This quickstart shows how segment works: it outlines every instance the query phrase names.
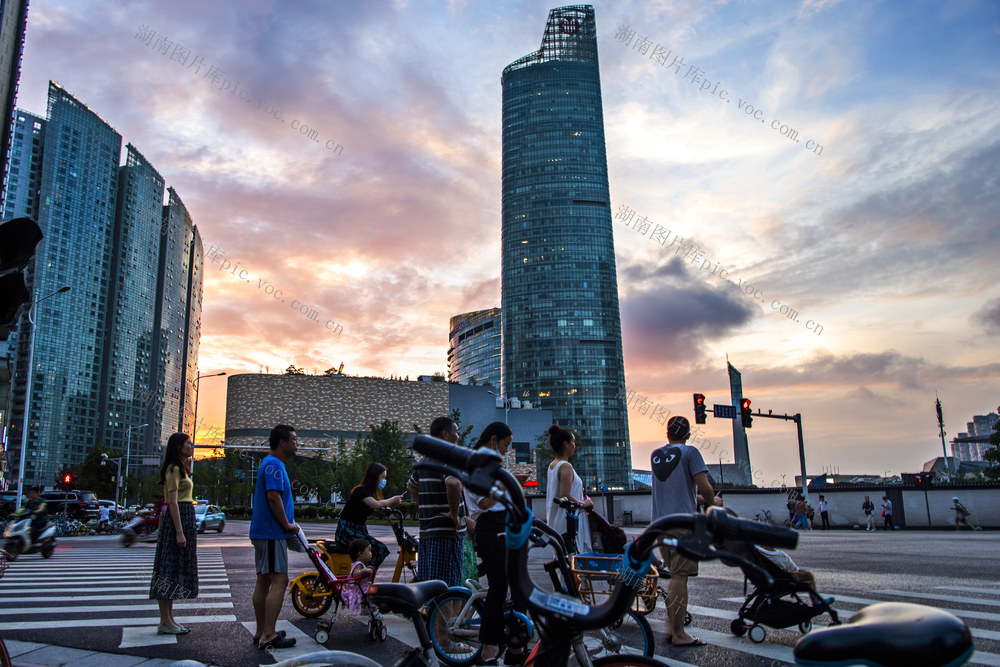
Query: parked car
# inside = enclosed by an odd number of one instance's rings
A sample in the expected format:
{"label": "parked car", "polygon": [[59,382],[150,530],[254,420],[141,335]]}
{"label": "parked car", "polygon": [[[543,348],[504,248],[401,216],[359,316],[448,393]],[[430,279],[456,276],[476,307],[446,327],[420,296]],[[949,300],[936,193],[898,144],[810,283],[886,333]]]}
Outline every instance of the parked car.
{"label": "parked car", "polygon": [[6,518],[17,509],[16,504],[17,495],[16,492],[2,492],[0,495],[0,519]]}
{"label": "parked car", "polygon": [[214,529],[221,533],[225,525],[225,513],[215,505],[199,504],[195,506],[195,515],[197,532],[202,533],[206,530],[210,529]]}
{"label": "parked car", "polygon": [[67,491],[47,491],[40,494],[47,504],[47,512],[51,515],[65,513],[71,518],[87,521],[100,517],[100,505],[95,493],[91,491],[77,490]]}

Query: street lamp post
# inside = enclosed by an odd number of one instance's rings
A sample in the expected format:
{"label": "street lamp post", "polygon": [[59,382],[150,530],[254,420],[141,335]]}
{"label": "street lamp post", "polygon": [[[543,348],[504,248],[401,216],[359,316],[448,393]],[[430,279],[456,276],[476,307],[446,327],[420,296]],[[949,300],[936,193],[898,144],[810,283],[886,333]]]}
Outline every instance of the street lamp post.
{"label": "street lamp post", "polygon": [[[131,432],[132,430],[149,426],[149,423],[140,425],[128,427],[127,432],[127,450],[125,462],[125,476],[127,477],[129,473],[130,451]],[[125,498],[127,501],[127,486],[126,488]]]}
{"label": "street lamp post", "polygon": [[[213,374],[197,375],[195,382],[195,391],[194,424],[191,435],[192,445],[193,447],[196,443],[196,436],[198,427],[197,418],[198,404],[200,397],[199,385],[202,378],[211,377],[225,376],[227,372],[220,372]],[[193,454],[192,455],[191,468],[193,471],[195,460]]]}
{"label": "street lamp post", "polygon": [[56,291],[36,301],[29,306],[28,313],[28,319],[31,324],[31,338],[29,346],[28,368],[26,378],[25,398],[23,406],[23,416],[21,445],[19,461],[18,484],[16,506],[20,507],[23,495],[23,486],[27,445],[27,439],[31,401],[33,362],[33,357],[36,327],[32,318],[32,311],[38,303],[50,297],[60,293],[64,293],[70,290],[71,286],[64,286]]}
{"label": "street lamp post", "polygon": [[116,473],[116,479],[115,510],[117,515],[121,504],[119,500],[121,489],[122,491],[121,457],[109,457],[105,452],[101,454],[101,467],[105,466],[108,461],[114,462],[117,466]]}

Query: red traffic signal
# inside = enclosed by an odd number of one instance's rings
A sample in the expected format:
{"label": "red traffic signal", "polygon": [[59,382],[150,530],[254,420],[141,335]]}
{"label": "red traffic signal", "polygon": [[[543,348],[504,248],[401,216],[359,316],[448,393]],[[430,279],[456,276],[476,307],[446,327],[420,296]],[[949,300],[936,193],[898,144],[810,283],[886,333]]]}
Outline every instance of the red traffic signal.
{"label": "red traffic signal", "polygon": [[741,412],[742,424],[744,428],[750,428],[752,425],[752,417],[750,409],[751,400],[747,398],[743,398],[741,402]]}
{"label": "red traffic signal", "polygon": [[66,473],[61,476],[60,483],[60,487],[64,490],[71,490],[73,486],[74,478],[72,474]]}
{"label": "red traffic signal", "polygon": [[700,393],[693,393],[695,417],[696,424],[705,424],[707,419],[705,401],[705,395]]}

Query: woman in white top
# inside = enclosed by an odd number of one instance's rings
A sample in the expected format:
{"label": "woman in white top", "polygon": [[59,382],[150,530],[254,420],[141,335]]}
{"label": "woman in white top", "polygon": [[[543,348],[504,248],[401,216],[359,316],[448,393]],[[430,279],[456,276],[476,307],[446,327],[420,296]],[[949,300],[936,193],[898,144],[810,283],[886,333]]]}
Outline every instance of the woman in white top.
{"label": "woman in white top", "polygon": [[[548,429],[549,445],[555,457],[548,469],[546,507],[548,525],[563,535],[567,530],[567,512],[553,502],[558,498],[567,498],[590,508],[594,507],[592,500],[584,495],[582,481],[569,461],[576,451],[575,437],[570,431],[554,424]],[[581,511],[578,515],[579,519],[576,542],[577,553],[586,553],[592,551],[591,537],[589,523],[586,513]]]}

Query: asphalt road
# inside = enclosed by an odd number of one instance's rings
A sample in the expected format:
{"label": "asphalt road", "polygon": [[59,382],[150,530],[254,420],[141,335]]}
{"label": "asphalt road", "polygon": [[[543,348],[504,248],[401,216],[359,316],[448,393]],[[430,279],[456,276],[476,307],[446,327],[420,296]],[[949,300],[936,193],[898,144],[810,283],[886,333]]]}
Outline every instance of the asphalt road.
{"label": "asphalt road", "polygon": [[[252,647],[253,614],[251,596],[254,581],[253,554],[247,537],[248,521],[228,521],[223,534],[206,534],[198,537],[201,595],[189,606],[174,613],[193,632],[178,638],[155,635],[155,604],[148,600],[149,571],[154,545],[142,544],[124,550],[113,537],[65,538],[51,560],[33,554],[12,562],[0,584],[0,632],[5,640],[33,641],[114,653],[172,659],[194,659],[217,665],[257,665],[322,648],[313,641],[316,621],[298,616],[287,598],[279,621],[300,643],[295,649],[267,654]],[[944,608],[962,616],[973,630],[978,652],[972,664],[1000,665],[1000,533],[817,531],[801,535],[799,548],[790,554],[800,566],[814,571],[821,593],[835,596],[843,619],[867,603],[887,600],[916,602]],[[673,665],[777,665],[792,662],[791,648],[799,636],[798,630],[768,629],[766,641],[758,645],[729,634],[729,625],[743,598],[743,572],[715,561],[701,564],[701,574],[691,582],[692,633],[708,641],[709,647],[675,648],[664,644],[665,617],[661,602],[648,618],[657,638],[657,655],[671,660]],[[394,664],[416,640],[406,619],[388,618],[389,638],[385,643],[368,640],[366,620],[343,612],[337,617],[326,648],[358,651],[385,665]],[[379,580],[388,580],[397,553],[390,528],[372,525],[371,530],[393,550]],[[334,524],[304,524],[310,538],[333,536]],[[290,554],[292,575],[313,569],[305,555]],[[540,583],[547,581],[541,567],[545,556],[537,552],[531,560],[533,578]]]}

